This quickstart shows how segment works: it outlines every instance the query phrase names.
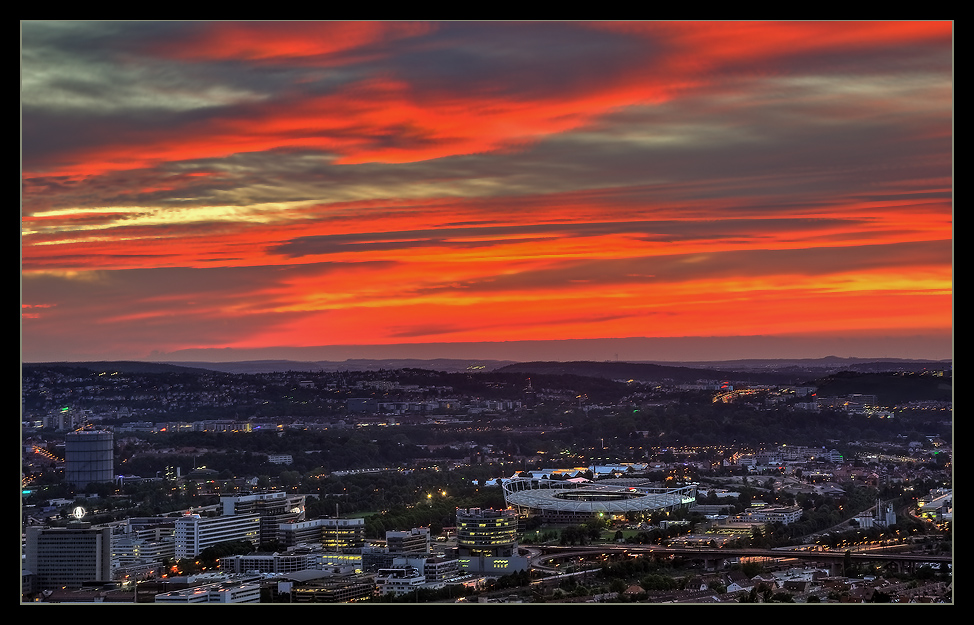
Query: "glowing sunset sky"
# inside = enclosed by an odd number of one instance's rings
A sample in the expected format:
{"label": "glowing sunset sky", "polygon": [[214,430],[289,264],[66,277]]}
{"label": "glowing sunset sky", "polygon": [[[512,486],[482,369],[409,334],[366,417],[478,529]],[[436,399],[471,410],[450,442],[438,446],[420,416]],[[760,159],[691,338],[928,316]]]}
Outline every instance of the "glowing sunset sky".
{"label": "glowing sunset sky", "polygon": [[[489,356],[538,360],[548,355],[516,351],[517,341],[643,337],[782,337],[782,341],[831,341],[827,352],[845,356],[949,358],[952,352],[952,24],[948,22],[694,22],[556,23],[472,22],[22,22],[22,357],[24,361],[289,357],[298,352],[263,348],[410,344],[416,357],[431,357],[420,345],[504,342],[512,351]],[[826,355],[824,353],[693,353],[694,358]],[[466,344],[435,356],[487,357]],[[623,353],[622,359],[676,359],[673,354]],[[863,353],[835,353],[843,343]]]}

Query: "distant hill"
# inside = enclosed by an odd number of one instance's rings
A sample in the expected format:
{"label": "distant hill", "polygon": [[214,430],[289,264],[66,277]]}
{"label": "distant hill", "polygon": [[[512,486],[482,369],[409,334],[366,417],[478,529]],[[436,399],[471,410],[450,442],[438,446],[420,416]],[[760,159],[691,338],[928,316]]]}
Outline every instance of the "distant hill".
{"label": "distant hill", "polygon": [[408,369],[409,368],[448,372],[473,371],[491,371],[512,363],[512,361],[441,359],[422,360],[416,359],[350,359],[343,361],[318,361],[308,362],[288,360],[265,360],[230,362],[152,362],[130,361],[58,362],[24,363],[22,367],[70,369],[82,369],[99,372],[108,370],[126,373],[199,373],[216,371],[229,374],[300,372],[365,371]]}
{"label": "distant hill", "polygon": [[108,371],[115,371],[123,373],[209,373],[209,369],[198,366],[185,366],[166,363],[158,363],[134,361],[95,361],[91,362],[58,362],[22,363],[22,368],[28,368],[41,369],[45,368],[66,369],[82,369],[95,372]]}
{"label": "distant hill", "polygon": [[281,360],[263,360],[232,362],[173,362],[168,364],[183,366],[190,366],[230,373],[268,373],[294,371],[321,372],[346,371],[366,371],[412,369],[423,369],[447,372],[494,370],[514,362],[512,361],[445,359],[350,359],[342,361],[303,361]]}
{"label": "distant hill", "polygon": [[876,395],[881,405],[894,405],[912,401],[934,400],[939,401],[952,401],[952,375],[948,374],[942,377],[929,375],[906,375],[892,372],[864,373],[846,371],[827,376],[816,380],[817,394],[821,397],[842,397],[854,394]]}
{"label": "distant hill", "polygon": [[499,368],[497,372],[510,373],[562,374],[622,380],[630,379],[649,382],[669,380],[676,383],[692,383],[701,379],[774,384],[784,384],[797,383],[801,377],[764,370],[738,371],[710,368],[696,368],[688,366],[666,365],[651,363],[607,362],[577,361],[573,362],[549,362],[526,362],[509,365]]}
{"label": "distant hill", "polygon": [[642,381],[657,381],[670,380],[677,383],[690,383],[700,379],[727,380],[757,384],[800,384],[843,371],[863,373],[894,372],[921,372],[927,370],[952,370],[952,361],[887,359],[875,360],[829,356],[824,358],[779,360],[773,359],[745,359],[728,361],[660,362],[581,361],[549,361],[519,362],[506,360],[434,359],[350,359],[339,361],[256,360],[221,362],[174,361],[168,362],[114,361],[22,363],[24,367],[80,368],[92,371],[112,370],[128,373],[159,373],[216,371],[230,374],[300,372],[367,371],[409,369],[422,369],[452,373],[457,372],[495,371],[515,373],[566,374],[611,379],[634,379]]}
{"label": "distant hill", "polygon": [[828,356],[820,358],[794,359],[748,359],[717,361],[700,361],[673,363],[659,362],[655,364],[677,364],[688,367],[740,371],[769,370],[780,372],[824,372],[850,371],[869,372],[898,371],[951,370],[953,360],[873,359]]}

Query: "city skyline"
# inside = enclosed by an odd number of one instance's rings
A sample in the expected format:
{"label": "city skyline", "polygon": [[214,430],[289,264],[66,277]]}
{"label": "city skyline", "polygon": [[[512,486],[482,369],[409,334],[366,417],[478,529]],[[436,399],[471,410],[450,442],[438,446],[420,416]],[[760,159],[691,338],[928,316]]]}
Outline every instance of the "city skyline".
{"label": "city skyline", "polygon": [[[952,22],[21,22],[22,122],[21,352],[23,361],[114,360],[211,360],[357,351],[345,357],[432,357],[546,359],[702,360],[839,356],[944,359],[952,357]],[[626,354],[621,338],[645,348]]]}

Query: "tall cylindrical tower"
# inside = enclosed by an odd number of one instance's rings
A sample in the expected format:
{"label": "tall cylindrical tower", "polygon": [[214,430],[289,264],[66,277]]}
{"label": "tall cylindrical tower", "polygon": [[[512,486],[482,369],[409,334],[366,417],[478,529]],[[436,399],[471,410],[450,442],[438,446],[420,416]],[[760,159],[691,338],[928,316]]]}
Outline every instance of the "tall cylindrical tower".
{"label": "tall cylindrical tower", "polygon": [[513,510],[502,510],[471,508],[469,509],[457,509],[457,548],[459,556],[492,557],[509,557],[517,554],[516,545],[517,515]]}
{"label": "tall cylindrical tower", "polygon": [[82,430],[68,433],[65,440],[65,481],[77,488],[84,488],[90,483],[112,482],[114,478],[113,471],[113,435],[112,431],[96,430]]}

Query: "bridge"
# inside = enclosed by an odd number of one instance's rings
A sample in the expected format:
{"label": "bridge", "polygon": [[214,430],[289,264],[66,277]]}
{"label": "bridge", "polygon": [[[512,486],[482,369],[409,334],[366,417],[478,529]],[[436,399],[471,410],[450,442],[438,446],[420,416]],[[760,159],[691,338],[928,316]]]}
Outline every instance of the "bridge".
{"label": "bridge", "polygon": [[[829,565],[833,570],[842,565],[848,555],[846,550],[796,551],[777,549],[709,547],[667,547],[655,545],[594,545],[590,546],[533,546],[534,555],[531,559],[531,567],[552,571],[557,569],[548,563],[557,560],[591,556],[600,554],[637,556],[646,555],[677,556],[693,560],[703,561],[705,568],[719,568],[722,561],[733,558],[750,558],[766,560],[801,560]],[[883,563],[900,571],[912,571],[924,565],[952,563],[952,556],[915,553],[893,553],[877,549],[868,551],[849,551],[849,556],[853,562]]]}

